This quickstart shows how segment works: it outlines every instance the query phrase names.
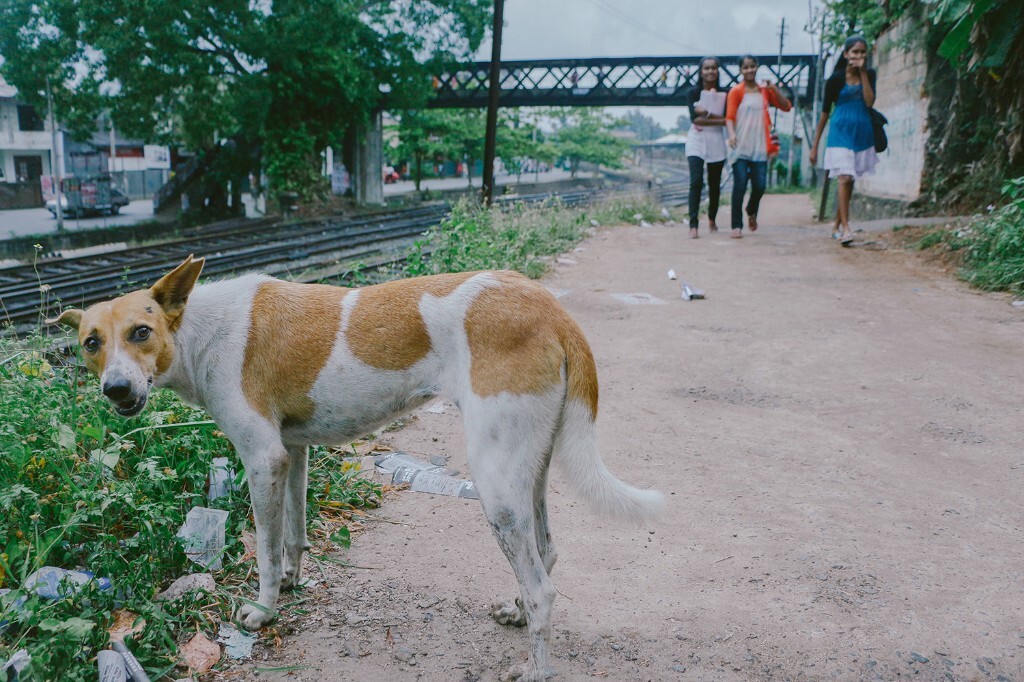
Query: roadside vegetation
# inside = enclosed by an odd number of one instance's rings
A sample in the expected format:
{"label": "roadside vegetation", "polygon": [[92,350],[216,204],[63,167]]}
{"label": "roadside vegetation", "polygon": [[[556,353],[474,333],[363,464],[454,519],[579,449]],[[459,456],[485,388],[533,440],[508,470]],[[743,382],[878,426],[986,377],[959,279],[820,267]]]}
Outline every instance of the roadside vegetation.
{"label": "roadside vegetation", "polygon": [[508,269],[518,271],[532,278],[539,278],[544,274],[557,254],[566,252],[585,236],[587,230],[596,225],[648,222],[652,223],[661,219],[658,203],[649,195],[637,194],[611,198],[593,206],[581,207],[568,206],[556,200],[538,206],[516,203],[506,207],[484,208],[475,203],[464,200],[454,205],[450,215],[416,242],[408,255],[404,275],[411,276],[490,269]]}
{"label": "roadside vegetation", "polygon": [[[53,347],[47,339],[36,337],[26,340],[0,340],[0,409],[5,417],[0,428],[0,591],[0,665],[22,648],[32,657],[29,669],[22,672],[20,680],[96,680],[96,653],[110,644],[110,629],[116,621],[134,623],[136,630],[125,642],[154,680],[176,669],[179,647],[199,631],[214,640],[220,621],[229,622],[235,606],[255,597],[252,552],[246,545],[252,522],[246,486],[212,501],[207,496],[208,478],[214,457],[227,457],[241,484],[241,468],[231,444],[201,410],[184,405],[170,391],[155,390],[144,413],[128,420],[117,416],[100,397],[96,379],[82,370],[74,357],[62,357],[45,349]],[[359,468],[341,460],[346,453],[319,448],[311,452],[308,508],[314,555],[328,551],[332,545],[347,546],[351,512],[380,504],[381,486],[356,476]],[[212,571],[218,587],[213,591],[195,591],[171,602],[156,602],[153,597],[177,577],[206,570],[188,559],[176,534],[189,510],[197,505],[228,511],[222,570]],[[58,599],[47,599],[24,587],[27,578],[44,566],[86,571],[110,581],[110,588],[101,590],[97,580]]]}
{"label": "roadside vegetation", "polygon": [[1004,183],[1002,192],[1007,201],[1001,208],[990,206],[985,213],[974,217],[966,226],[954,228],[937,228],[927,232],[913,243],[920,250],[941,250],[959,265],[959,277],[974,286],[987,291],[1005,291],[1024,295],[1024,176]]}

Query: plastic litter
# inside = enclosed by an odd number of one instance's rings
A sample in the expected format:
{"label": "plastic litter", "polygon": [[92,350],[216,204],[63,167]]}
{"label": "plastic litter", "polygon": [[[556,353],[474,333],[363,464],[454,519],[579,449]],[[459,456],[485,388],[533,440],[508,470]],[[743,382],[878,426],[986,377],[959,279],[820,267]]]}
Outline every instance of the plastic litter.
{"label": "plastic litter", "polygon": [[231,466],[227,457],[219,457],[213,459],[209,479],[208,499],[211,501],[218,499],[238,490],[238,488],[235,484],[236,473]]}
{"label": "plastic litter", "polygon": [[124,658],[119,652],[110,650],[102,650],[97,655],[97,663],[99,675],[99,682],[127,682],[128,676],[127,670]]}
{"label": "plastic litter", "polygon": [[454,472],[441,466],[425,461],[403,452],[395,452],[375,458],[375,464],[379,472],[392,474],[392,484],[408,484],[411,491],[473,499],[479,499],[473,482],[454,477]]}
{"label": "plastic litter", "polygon": [[667,276],[669,280],[676,280],[677,276],[674,270],[675,269],[669,269],[667,273]]}
{"label": "plastic litter", "polygon": [[241,631],[232,625],[227,623],[221,623],[219,627],[218,633],[216,641],[224,645],[226,652],[230,658],[238,660],[251,658],[253,646],[258,640],[257,635]]}
{"label": "plastic litter", "polygon": [[641,220],[640,222],[640,226],[646,228],[652,227],[651,223],[645,220]]}
{"label": "plastic litter", "polygon": [[222,554],[225,544],[225,527],[229,515],[227,511],[194,506],[188,513],[185,522],[176,534],[182,538],[186,555],[194,562],[208,569],[219,570],[222,566]]}
{"label": "plastic litter", "polygon": [[698,289],[686,283],[681,281],[681,298],[684,300],[704,299],[705,297],[703,290]]}
{"label": "plastic litter", "polygon": [[111,645],[114,651],[122,657],[129,679],[133,682],[152,682],[141,665],[125,644],[121,641],[114,641]]}
{"label": "plastic litter", "polygon": [[92,572],[80,570],[71,570],[48,566],[44,566],[31,574],[25,579],[24,587],[35,592],[39,596],[47,599],[58,600],[77,592],[91,582],[95,581],[100,590],[108,590],[112,588],[112,582],[107,578],[96,578]]}
{"label": "plastic litter", "polygon": [[156,601],[167,601],[176,599],[192,591],[201,590],[212,593],[216,588],[216,584],[212,575],[208,573],[197,573],[183,576],[177,579],[165,590],[157,594],[155,598]]}
{"label": "plastic litter", "polygon": [[22,649],[15,652],[0,668],[0,673],[2,673],[2,679],[8,682],[18,682],[20,673],[31,663],[31,657],[26,649]]}

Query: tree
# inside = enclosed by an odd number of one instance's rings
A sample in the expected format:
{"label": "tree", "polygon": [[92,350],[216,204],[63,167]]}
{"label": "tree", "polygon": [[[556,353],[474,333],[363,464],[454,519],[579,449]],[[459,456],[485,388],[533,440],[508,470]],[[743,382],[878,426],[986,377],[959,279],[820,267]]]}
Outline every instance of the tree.
{"label": "tree", "polygon": [[574,178],[581,162],[585,162],[615,168],[622,166],[621,158],[629,144],[624,140],[613,136],[609,131],[615,124],[606,113],[589,109],[576,109],[563,115],[562,122],[556,133],[555,146],[561,156],[569,161],[571,174]]}
{"label": "tree", "polygon": [[652,141],[666,134],[666,130],[652,118],[643,114],[638,110],[630,110],[622,119],[624,128],[635,133],[638,140],[645,141]]}
{"label": "tree", "polygon": [[7,0],[0,4],[0,51],[6,59],[0,70],[28,101],[40,107],[45,100],[44,81],[50,75],[62,118],[74,122],[77,132],[86,132],[103,110],[126,135],[155,140],[182,142],[196,150],[212,146],[217,138],[232,138],[259,150],[276,190],[297,190],[308,195],[319,181],[319,150],[339,142],[348,126],[367,120],[386,94],[390,107],[420,107],[430,93],[430,72],[440,64],[468,58],[478,47],[489,20],[489,0],[276,0],[272,3],[246,0],[165,0],[155,3],[79,0]]}
{"label": "tree", "polygon": [[423,174],[422,168],[425,160],[431,160],[446,153],[446,138],[449,128],[449,118],[446,111],[438,110],[408,110],[400,114],[398,131],[399,135],[399,144],[396,150],[397,157],[410,161],[416,191],[420,191]]}

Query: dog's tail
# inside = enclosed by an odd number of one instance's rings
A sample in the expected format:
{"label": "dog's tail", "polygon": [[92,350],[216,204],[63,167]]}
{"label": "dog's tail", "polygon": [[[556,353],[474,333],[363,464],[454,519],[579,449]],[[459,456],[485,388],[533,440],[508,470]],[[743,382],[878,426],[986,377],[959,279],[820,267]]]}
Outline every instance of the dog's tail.
{"label": "dog's tail", "polygon": [[595,424],[598,393],[596,368],[590,348],[577,324],[567,316],[567,323],[563,328],[561,343],[566,355],[567,391],[560,422],[554,441],[552,459],[563,471],[569,483],[579,495],[591,503],[601,515],[639,525],[655,518],[661,510],[663,499],[661,493],[653,490],[643,490],[630,486],[618,479],[605,467],[597,449]]}

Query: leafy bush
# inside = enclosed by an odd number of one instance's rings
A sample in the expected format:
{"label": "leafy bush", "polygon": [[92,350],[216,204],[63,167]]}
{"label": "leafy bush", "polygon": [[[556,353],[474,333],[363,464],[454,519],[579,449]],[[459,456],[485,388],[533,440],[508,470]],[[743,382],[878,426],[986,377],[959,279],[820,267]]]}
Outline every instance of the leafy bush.
{"label": "leafy bush", "polygon": [[1024,294],[1024,176],[1005,182],[1001,193],[1009,200],[1003,207],[977,218],[966,228],[951,235],[950,248],[964,250],[962,277],[973,285],[986,290],[1001,290]]}

